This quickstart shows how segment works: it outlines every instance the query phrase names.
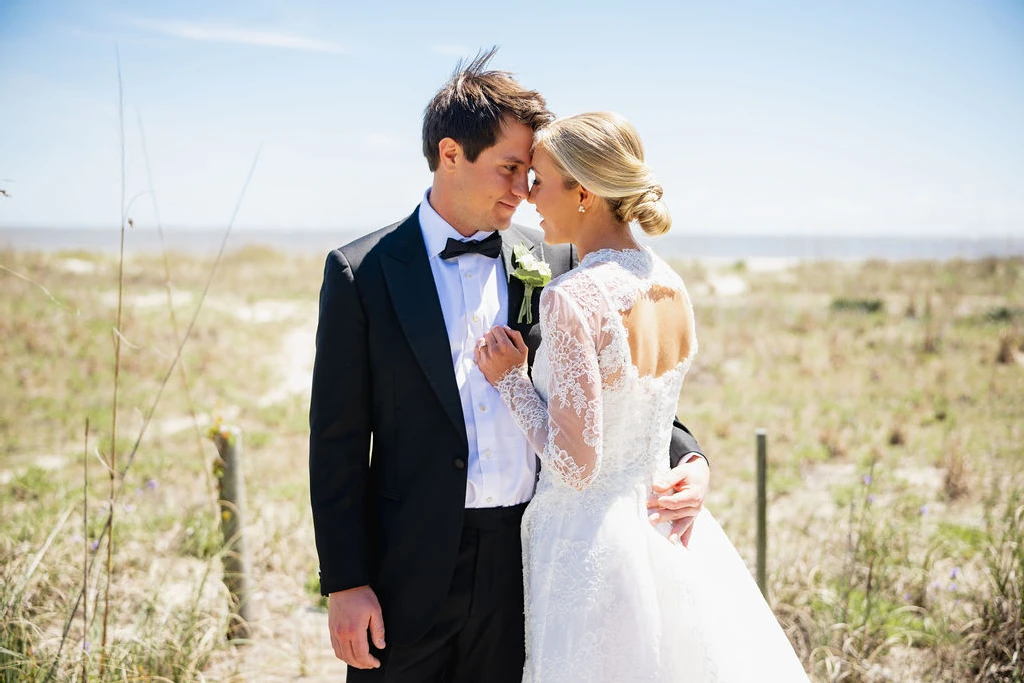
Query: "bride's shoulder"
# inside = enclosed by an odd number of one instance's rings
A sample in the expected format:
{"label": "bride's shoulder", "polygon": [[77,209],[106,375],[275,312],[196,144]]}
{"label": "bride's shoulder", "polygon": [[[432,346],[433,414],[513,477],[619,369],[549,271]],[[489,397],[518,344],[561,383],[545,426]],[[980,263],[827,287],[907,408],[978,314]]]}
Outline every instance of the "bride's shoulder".
{"label": "bride's shoulder", "polygon": [[583,266],[573,269],[553,279],[543,290],[541,294],[541,306],[550,306],[558,302],[562,304],[569,304],[580,309],[581,313],[594,311],[600,307],[601,297],[601,290],[591,269]]}
{"label": "bride's shoulder", "polygon": [[592,289],[596,286],[594,275],[591,268],[584,266],[578,266],[552,279],[544,291],[551,291],[570,296],[574,293],[581,291]]}
{"label": "bride's shoulder", "polygon": [[643,251],[648,259],[642,272],[636,272],[641,280],[657,285],[685,291],[685,285],[684,280],[678,269],[674,267],[649,247],[644,247]]}

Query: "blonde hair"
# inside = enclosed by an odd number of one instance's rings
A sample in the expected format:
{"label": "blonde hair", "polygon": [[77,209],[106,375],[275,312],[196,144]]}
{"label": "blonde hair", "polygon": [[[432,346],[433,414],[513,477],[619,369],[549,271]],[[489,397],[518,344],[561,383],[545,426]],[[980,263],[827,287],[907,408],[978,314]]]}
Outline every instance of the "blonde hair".
{"label": "blonde hair", "polygon": [[558,119],[536,131],[534,146],[548,152],[569,188],[580,184],[606,201],[617,219],[627,223],[636,221],[648,235],[661,235],[671,228],[671,217],[662,197],[664,191],[645,162],[642,143],[634,127],[621,115],[610,112],[591,112]]}

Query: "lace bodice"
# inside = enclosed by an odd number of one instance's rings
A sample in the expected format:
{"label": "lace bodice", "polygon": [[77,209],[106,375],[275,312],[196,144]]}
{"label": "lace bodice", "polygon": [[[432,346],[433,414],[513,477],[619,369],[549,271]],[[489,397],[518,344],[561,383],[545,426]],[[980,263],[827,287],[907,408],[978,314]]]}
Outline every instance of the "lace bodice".
{"label": "lace bodice", "polygon": [[[577,268],[554,280],[543,292],[540,301],[540,323],[543,340],[536,356],[531,383],[524,367],[508,374],[497,385],[503,399],[541,458],[543,483],[582,490],[591,487],[629,487],[641,480],[649,480],[655,469],[667,467],[672,420],[681,386],[696,349],[692,307],[682,281],[672,269],[648,249],[629,250],[602,250],[588,254]],[[670,305],[659,312],[684,317],[686,336],[673,348],[684,349],[685,355],[658,376],[651,371],[642,375],[631,356],[630,333],[640,341],[657,333],[657,318],[639,317],[629,328],[625,322],[640,301],[666,301]]]}

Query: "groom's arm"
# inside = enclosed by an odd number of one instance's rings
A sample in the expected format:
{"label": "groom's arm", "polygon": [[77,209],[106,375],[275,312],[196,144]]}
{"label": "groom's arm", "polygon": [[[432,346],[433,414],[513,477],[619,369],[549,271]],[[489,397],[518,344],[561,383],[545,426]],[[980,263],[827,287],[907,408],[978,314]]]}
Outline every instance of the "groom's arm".
{"label": "groom's arm", "polygon": [[687,462],[692,460],[694,456],[700,456],[709,464],[707,457],[702,451],[698,442],[689,429],[676,418],[673,421],[672,437],[670,447],[670,466],[675,467],[682,462]]}
{"label": "groom's arm", "polygon": [[368,634],[378,649],[385,647],[381,607],[370,583],[366,513],[370,439],[372,430],[370,375],[368,365],[367,323],[357,290],[352,267],[340,249],[328,255],[322,285],[310,408],[310,490],[316,545],[319,558],[321,593],[329,596],[328,624],[332,646],[338,658],[360,669],[380,667],[380,661],[370,654]]}
{"label": "groom's arm", "polygon": [[320,566],[321,592],[325,595],[370,583],[366,513],[370,439],[372,426],[367,324],[350,264],[341,250],[334,250],[327,258],[321,291],[310,409],[310,447],[309,456],[310,492],[316,543]]}

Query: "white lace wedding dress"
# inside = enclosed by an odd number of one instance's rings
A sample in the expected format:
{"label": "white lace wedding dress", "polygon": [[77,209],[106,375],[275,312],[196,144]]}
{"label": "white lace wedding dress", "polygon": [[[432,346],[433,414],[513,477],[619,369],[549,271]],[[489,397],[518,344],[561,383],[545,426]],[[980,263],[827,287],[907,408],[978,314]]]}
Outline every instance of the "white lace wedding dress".
{"label": "white lace wedding dress", "polygon": [[713,517],[706,510],[697,517],[688,548],[671,542],[647,521],[646,503],[656,470],[667,469],[671,424],[683,381],[697,346],[692,334],[685,359],[659,376],[642,376],[632,362],[628,331],[623,318],[642,297],[650,301],[671,297],[682,303],[677,314],[689,316],[688,330],[693,330],[692,309],[681,279],[649,250],[601,250],[587,255],[578,268],[553,281],[542,293],[540,322],[543,336],[530,381],[523,369],[501,379],[497,388],[543,462],[537,489],[522,524],[526,602],[526,661],[523,680],[535,683],[585,683],[807,681],[798,659],[743,562]]}

